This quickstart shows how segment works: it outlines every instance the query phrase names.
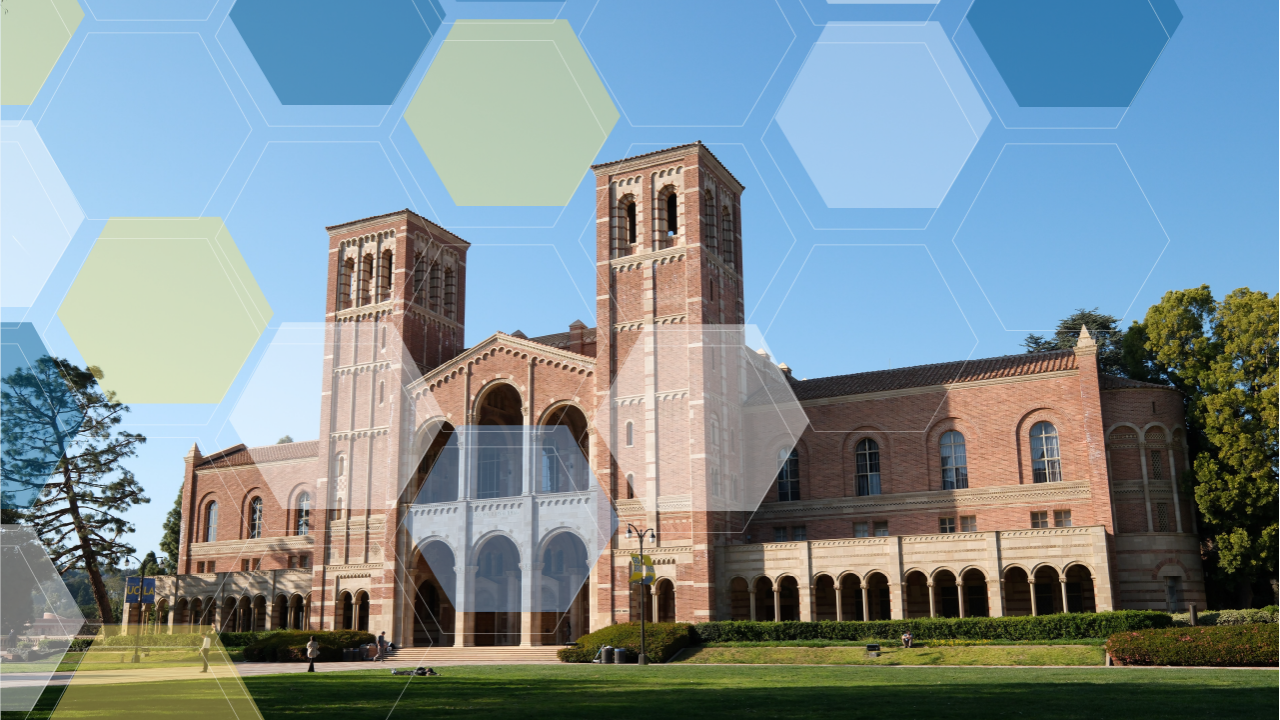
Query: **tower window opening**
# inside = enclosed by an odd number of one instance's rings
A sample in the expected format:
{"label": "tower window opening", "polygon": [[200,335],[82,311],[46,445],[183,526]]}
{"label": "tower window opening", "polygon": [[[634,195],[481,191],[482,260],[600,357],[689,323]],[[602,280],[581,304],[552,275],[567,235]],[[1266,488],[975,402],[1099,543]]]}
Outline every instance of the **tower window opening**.
{"label": "tower window opening", "polygon": [[633,246],[637,241],[637,208],[635,202],[631,202],[626,205],[627,242]]}
{"label": "tower window opening", "polygon": [[428,286],[428,309],[433,312],[441,313],[442,283],[442,269],[439,262],[435,262],[430,265]]}
{"label": "tower window opening", "polygon": [[365,255],[361,259],[357,290],[358,298],[358,305],[363,306],[369,304],[371,300],[370,287],[373,278],[374,264],[374,260],[372,255]]}
{"label": "tower window opening", "polygon": [[377,285],[376,298],[379,303],[390,300],[393,268],[394,261],[392,250],[387,250],[382,253],[379,261]]}
{"label": "tower window opening", "polygon": [[675,235],[678,230],[678,204],[677,197],[674,191],[666,197],[666,203],[667,235]]}
{"label": "tower window opening", "polygon": [[728,265],[733,266],[734,262],[735,230],[734,221],[731,210],[726,206],[722,208],[721,215],[723,242],[721,256]]}
{"label": "tower window opening", "polygon": [[704,214],[705,236],[703,239],[703,243],[708,250],[713,253],[718,252],[717,233],[717,226],[715,208],[715,203],[712,195],[708,190],[704,197]]}
{"label": "tower window opening", "polygon": [[444,313],[446,317],[452,320],[456,319],[457,306],[456,280],[454,271],[450,268],[446,268],[444,272]]}
{"label": "tower window opening", "polygon": [[348,258],[340,265],[337,304],[338,309],[343,310],[352,307],[352,281],[355,270],[355,262],[354,258]]}
{"label": "tower window opening", "polygon": [[413,285],[412,290],[413,298],[412,303],[419,305],[423,305],[423,294],[426,283],[426,263],[422,253],[416,253],[415,257],[413,275]]}

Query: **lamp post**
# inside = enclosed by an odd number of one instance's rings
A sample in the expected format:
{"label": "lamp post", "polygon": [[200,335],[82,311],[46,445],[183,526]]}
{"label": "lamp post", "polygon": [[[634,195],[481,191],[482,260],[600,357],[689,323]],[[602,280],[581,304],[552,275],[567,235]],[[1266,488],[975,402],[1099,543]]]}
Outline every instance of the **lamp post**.
{"label": "lamp post", "polygon": [[[642,587],[640,619],[641,627],[641,646],[637,661],[637,665],[647,665],[645,636],[647,585],[644,581],[643,570],[640,583]],[[629,540],[635,533],[639,539],[639,555],[643,558],[643,548],[646,534],[652,542],[656,542],[656,533],[652,528],[641,530],[628,522],[626,536]]]}
{"label": "lamp post", "polygon": [[[146,619],[145,612],[143,608],[144,603],[141,602],[141,597],[139,597],[139,619],[137,631],[134,633],[135,639],[133,656],[130,663],[140,663],[139,650],[140,636],[142,632],[142,627]],[[143,581],[146,577],[144,572],[145,568],[145,563],[133,555],[126,554],[121,557],[127,557],[132,559],[139,564],[139,594],[142,591]],[[168,558],[157,558],[157,564],[161,563]],[[122,621],[127,623],[128,617],[122,617]],[[155,605],[153,601],[152,606],[154,611]],[[127,584],[126,586],[126,597],[127,595]]]}

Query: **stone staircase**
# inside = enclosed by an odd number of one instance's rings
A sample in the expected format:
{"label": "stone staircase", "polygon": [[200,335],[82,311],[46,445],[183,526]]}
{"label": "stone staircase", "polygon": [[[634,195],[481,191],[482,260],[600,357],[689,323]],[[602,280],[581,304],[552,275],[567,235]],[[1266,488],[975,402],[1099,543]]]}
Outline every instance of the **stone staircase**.
{"label": "stone staircase", "polygon": [[401,648],[389,653],[387,661],[401,667],[462,665],[469,664],[514,664],[559,663],[556,652],[564,646],[549,645],[545,646],[507,646],[461,647],[442,646]]}

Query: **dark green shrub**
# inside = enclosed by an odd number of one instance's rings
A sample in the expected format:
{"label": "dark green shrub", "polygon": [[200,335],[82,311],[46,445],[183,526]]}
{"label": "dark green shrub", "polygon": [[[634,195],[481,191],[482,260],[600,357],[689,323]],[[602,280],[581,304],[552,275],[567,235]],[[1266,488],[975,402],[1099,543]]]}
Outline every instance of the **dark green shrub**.
{"label": "dark green shrub", "polygon": [[698,623],[694,627],[697,642],[820,640],[862,640],[899,637],[909,629],[918,640],[941,639],[1046,640],[1108,637],[1118,632],[1171,626],[1171,617],[1164,612],[1127,610],[1101,613],[1078,613],[1032,616],[1015,616],[988,618],[923,618],[881,621],[813,621],[809,622],[723,621]]}
{"label": "dark green shrub", "polygon": [[367,632],[349,630],[331,631],[282,630],[277,632],[265,633],[254,642],[244,648],[244,657],[246,661],[267,662],[279,661],[284,662],[307,661],[306,645],[313,635],[320,646],[319,657],[315,659],[320,662],[338,661],[342,660],[342,650],[375,642],[375,636]]}
{"label": "dark green shrub", "polygon": [[1276,667],[1279,662],[1277,648],[1280,643],[1280,625],[1255,623],[1243,625],[1201,626],[1124,632],[1113,635],[1107,642],[1106,649],[1113,659],[1127,665],[1225,666],[1231,667],[1250,666]]}
{"label": "dark green shrub", "polygon": [[[633,622],[610,625],[578,639],[578,647],[566,647],[557,652],[563,662],[587,663],[591,661],[602,646],[626,647],[632,657],[637,657],[640,651],[640,622]],[[650,661],[659,663],[666,662],[693,640],[692,626],[685,623],[645,623],[645,650]]]}

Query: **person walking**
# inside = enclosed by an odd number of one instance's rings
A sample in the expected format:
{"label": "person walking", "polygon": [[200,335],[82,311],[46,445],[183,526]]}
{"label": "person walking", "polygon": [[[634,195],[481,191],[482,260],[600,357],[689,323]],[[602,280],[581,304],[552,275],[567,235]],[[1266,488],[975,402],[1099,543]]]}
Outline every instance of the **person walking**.
{"label": "person walking", "polygon": [[307,672],[315,672],[314,663],[319,654],[319,643],[315,640],[314,636],[310,636],[309,641],[306,646],[307,656],[309,659],[309,666]]}
{"label": "person walking", "polygon": [[385,637],[385,630],[379,634],[377,641],[377,648],[378,648],[376,660],[379,661],[385,662],[388,643]]}
{"label": "person walking", "polygon": [[211,650],[211,639],[208,633],[204,632],[202,635],[202,643],[200,653],[203,665],[200,673],[206,673],[209,671],[209,663],[208,661]]}

